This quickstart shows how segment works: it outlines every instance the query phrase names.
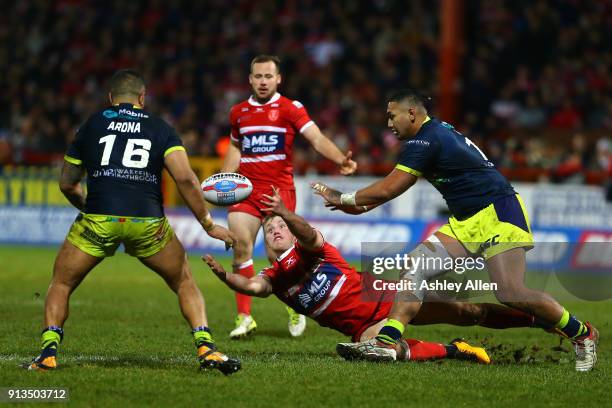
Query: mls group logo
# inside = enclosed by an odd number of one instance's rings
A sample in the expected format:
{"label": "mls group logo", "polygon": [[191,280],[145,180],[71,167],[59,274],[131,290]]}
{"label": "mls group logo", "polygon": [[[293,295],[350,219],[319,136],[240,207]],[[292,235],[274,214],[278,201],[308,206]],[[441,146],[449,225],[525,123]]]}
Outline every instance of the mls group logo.
{"label": "mls group logo", "polygon": [[303,294],[299,294],[298,297],[299,301],[302,306],[302,307],[307,308],[310,303],[312,302],[312,298],[309,294],[305,293],[301,293]]}
{"label": "mls group logo", "polygon": [[333,282],[324,272],[319,272],[313,276],[311,280],[304,283],[299,295],[298,296],[298,300],[300,304],[304,309],[309,310],[313,308],[326,297],[329,292]]}
{"label": "mls group logo", "polygon": [[285,135],[281,133],[268,132],[264,133],[254,133],[245,135],[242,140],[242,152],[246,154],[264,154],[281,153],[284,148],[284,139]]}

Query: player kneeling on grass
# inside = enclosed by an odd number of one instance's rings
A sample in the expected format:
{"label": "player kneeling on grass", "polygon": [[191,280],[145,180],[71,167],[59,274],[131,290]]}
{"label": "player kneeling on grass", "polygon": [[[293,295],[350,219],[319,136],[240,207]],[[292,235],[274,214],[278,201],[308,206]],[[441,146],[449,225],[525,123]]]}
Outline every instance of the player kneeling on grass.
{"label": "player kneeling on grass", "polygon": [[[191,328],[201,368],[217,368],[225,374],[230,374],[240,369],[240,361],[229,357],[217,350],[208,326],[203,297],[193,277],[182,245],[174,233],[163,212],[160,180],[162,169],[166,168],[174,179],[183,198],[208,235],[231,246],[235,240],[233,234],[221,226],[214,224],[205,204],[198,180],[191,168],[180,138],[168,124],[144,110],[145,98],[145,86],[142,77],[136,71],[120,70],[111,78],[109,98],[112,106],[93,114],[79,130],[66,155],[60,181],[60,189],[71,203],[81,211],[72,225],[65,241],[56,258],[51,282],[46,296],[41,354],[23,367],[31,370],[46,370],[55,368],[57,349],[63,337],[63,326],[68,317],[69,297],[89,272],[107,256],[112,256],[120,244],[124,244],[125,250],[163,278],[170,288],[177,294],[181,311]],[[84,195],[80,182],[85,171],[87,175],[88,194]]]}
{"label": "player kneeling on grass", "polygon": [[[238,292],[253,296],[264,297],[274,294],[282,301],[304,315],[308,315],[322,326],[334,329],[352,337],[353,341],[364,340],[374,337],[385,322],[392,303],[388,302],[366,302],[361,299],[362,275],[349,265],[336,248],[324,240],[322,234],[311,226],[302,218],[286,208],[277,190],[273,188],[273,196],[265,195],[264,203],[271,214],[263,222],[265,240],[277,256],[277,261],[254,277],[248,278],[238,274],[227,273],[219,263],[209,254],[203,258],[217,276],[229,287]],[[493,328],[532,326],[533,317],[499,305],[487,304],[454,303],[427,303],[412,324],[449,323],[459,325],[470,325],[479,324]],[[438,343],[430,343],[407,339],[400,343],[397,351],[399,359],[412,360],[422,360],[440,358],[460,358],[489,363],[490,359],[483,348],[473,347],[462,341],[457,340],[446,346]],[[339,346],[338,352],[348,359],[352,358]]]}

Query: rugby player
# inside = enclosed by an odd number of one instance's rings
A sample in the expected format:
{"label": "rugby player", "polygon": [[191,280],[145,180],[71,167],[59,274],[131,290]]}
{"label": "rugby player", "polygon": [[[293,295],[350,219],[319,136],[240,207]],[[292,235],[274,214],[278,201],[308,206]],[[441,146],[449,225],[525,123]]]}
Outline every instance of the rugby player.
{"label": "rugby player", "polygon": [[[214,223],[206,207],[198,180],[191,168],[184,148],[174,129],[161,119],[144,110],[145,100],[145,84],[140,74],[131,70],[120,70],[114,74],[110,82],[109,98],[111,106],[92,115],[79,130],[74,141],[67,150],[59,184],[62,192],[80,212],[72,225],[55,261],[52,279],[46,297],[41,354],[24,367],[34,370],[45,370],[57,367],[57,349],[64,335],[63,326],[68,316],[69,297],[88,273],[106,257],[114,254],[118,246],[123,243],[126,251],[162,277],[171,289],[177,294],[181,311],[191,328],[201,368],[217,368],[225,374],[230,374],[240,369],[240,361],[229,357],[217,350],[208,324],[203,297],[192,275],[184,249],[165,217],[162,205],[161,174],[164,167],[169,171],[186,203],[209,236],[224,241],[228,247],[234,245],[234,235],[226,229]],[[87,196],[83,191],[80,184],[83,173],[87,174]]]}
{"label": "rugby player", "polygon": [[[575,370],[588,371],[595,366],[598,331],[588,322],[583,323],[570,313],[547,293],[525,287],[524,281],[526,268],[526,251],[533,247],[534,242],[524,204],[514,189],[474,143],[447,123],[430,117],[426,108],[427,99],[414,90],[403,90],[389,99],[387,110],[389,127],[404,144],[395,169],[384,178],[358,191],[344,194],[321,183],[313,183],[313,189],[326,200],[326,205],[352,214],[363,213],[398,196],[414,185],[418,178],[424,176],[441,193],[449,208],[451,215],[447,223],[415,249],[414,254],[431,257],[462,257],[478,255],[484,258],[491,282],[497,284],[496,297],[502,303],[535,316],[539,323],[557,331],[571,340],[574,346],[576,357]],[[373,340],[345,345],[344,349],[365,359],[371,358],[392,360],[396,358],[397,343],[402,336],[405,326],[417,315],[422,303],[422,293],[405,291],[402,301],[396,301],[389,315],[389,319]],[[418,281],[427,280],[447,271],[430,269],[415,273],[414,278]]]}
{"label": "rugby player", "polygon": [[[335,247],[325,240],[320,232],[312,227],[303,218],[286,208],[278,191],[274,187],[272,196],[263,194],[263,210],[271,213],[264,219],[263,226],[266,241],[277,257],[273,265],[264,269],[256,276],[248,278],[238,274],[227,274],[221,265],[209,254],[203,258],[215,274],[231,289],[253,296],[266,297],[272,294],[297,311],[309,316],[322,326],[331,328],[352,337],[353,341],[363,341],[373,338],[385,323],[393,303],[384,300],[366,301],[361,297],[365,277],[350,266]],[[431,302],[424,305],[411,323],[416,324],[448,323],[458,325],[479,325],[496,328],[521,327],[531,327],[535,325],[533,316],[495,304],[473,304],[462,302],[435,303]],[[450,357],[470,359],[485,363],[491,362],[484,349],[471,346],[458,339],[445,346],[438,343],[428,343],[406,338],[398,343],[402,349],[398,359],[417,360]]]}
{"label": "rugby player", "polygon": [[[344,176],[356,172],[357,165],[351,158],[351,152],[344,154],[326,137],[312,120],[301,103],[280,95],[277,90],[281,82],[280,61],[277,56],[261,55],[252,59],[249,80],[252,90],[252,96],[231,108],[230,116],[231,130],[231,143],[222,168],[223,172],[240,172],[253,182],[253,192],[247,200],[228,208],[228,225],[230,230],[236,234],[237,240],[233,254],[233,271],[248,278],[254,275],[252,255],[255,240],[264,215],[260,202],[262,195],[271,193],[270,184],[280,187],[280,193],[289,209],[295,210],[296,202],[292,161],[294,140],[297,134],[303,135],[319,154],[336,163]],[[251,314],[251,297],[240,293],[236,293],[237,315],[234,329],[230,334],[230,338],[240,338],[253,332],[257,325]],[[292,336],[300,336],[304,331],[306,323],[305,317],[288,308],[290,318],[288,327]],[[271,263],[275,256],[267,249]]]}

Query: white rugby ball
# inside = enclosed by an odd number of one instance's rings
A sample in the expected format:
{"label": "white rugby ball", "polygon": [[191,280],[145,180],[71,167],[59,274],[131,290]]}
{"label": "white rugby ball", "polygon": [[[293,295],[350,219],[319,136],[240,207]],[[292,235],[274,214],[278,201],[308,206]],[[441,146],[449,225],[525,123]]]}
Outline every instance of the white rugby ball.
{"label": "white rugby ball", "polygon": [[242,201],[250,195],[253,189],[251,181],[246,177],[237,173],[218,173],[209,177],[202,182],[201,186],[205,200],[215,205],[226,206],[232,205]]}

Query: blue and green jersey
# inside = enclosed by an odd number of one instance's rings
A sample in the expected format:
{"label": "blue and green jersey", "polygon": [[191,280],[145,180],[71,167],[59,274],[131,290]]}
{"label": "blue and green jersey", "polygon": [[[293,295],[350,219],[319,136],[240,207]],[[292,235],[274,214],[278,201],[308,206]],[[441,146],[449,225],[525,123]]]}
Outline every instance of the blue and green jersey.
{"label": "blue and green jersey", "polygon": [[176,150],[184,150],[182,143],[174,129],[161,119],[129,103],[109,107],[92,115],[78,131],[65,156],[65,160],[70,163],[83,166],[87,172],[87,195],[84,213],[135,217],[160,217],[164,216],[162,204],[161,178],[165,156]]}
{"label": "blue and green jersey", "polygon": [[447,204],[452,215],[459,219],[465,218],[503,197],[516,194],[514,189],[503,175],[499,172],[478,147],[449,124],[433,118],[427,118],[414,138],[405,141],[396,168],[410,173],[418,177],[423,176],[441,193]]}

